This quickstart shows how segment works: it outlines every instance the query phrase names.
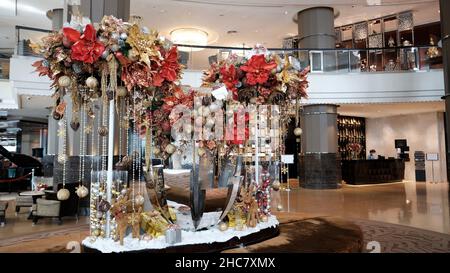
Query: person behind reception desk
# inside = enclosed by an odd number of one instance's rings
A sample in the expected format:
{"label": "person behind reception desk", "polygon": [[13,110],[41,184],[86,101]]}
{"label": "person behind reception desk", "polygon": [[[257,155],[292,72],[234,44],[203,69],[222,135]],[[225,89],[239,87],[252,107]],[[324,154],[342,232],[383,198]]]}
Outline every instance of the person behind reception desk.
{"label": "person behind reception desk", "polygon": [[368,158],[369,160],[378,159],[378,156],[376,154],[376,150],[372,149],[369,151],[369,155]]}

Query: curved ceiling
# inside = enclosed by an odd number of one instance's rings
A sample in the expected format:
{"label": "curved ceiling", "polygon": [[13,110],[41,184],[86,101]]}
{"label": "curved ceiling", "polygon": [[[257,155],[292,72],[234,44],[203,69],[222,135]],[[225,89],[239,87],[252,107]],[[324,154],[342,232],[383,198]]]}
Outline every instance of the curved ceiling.
{"label": "curved ceiling", "polygon": [[[314,6],[330,6],[336,9],[339,15],[335,20],[335,25],[342,25],[403,11],[408,10],[413,10],[417,25],[439,20],[439,5],[437,0],[301,0],[189,0],[131,0],[131,14],[141,15],[144,19],[144,24],[159,31],[168,37],[171,30],[182,27],[196,27],[206,31],[210,34],[212,44],[230,46],[252,46],[257,43],[270,47],[279,47],[283,38],[297,34],[297,26],[292,20],[293,16],[300,10]],[[0,0],[0,48],[14,48],[14,25],[23,25],[46,29],[51,29],[51,22],[45,15],[47,10],[64,6],[64,0]]]}
{"label": "curved ceiling", "polygon": [[[303,9],[315,6],[331,6],[340,14],[335,20],[336,26],[352,23],[408,10],[413,10],[417,24],[421,24],[440,20],[438,10],[439,5],[437,0],[306,0],[301,1],[295,0],[161,0],[131,0],[131,13],[142,16],[146,25],[159,31],[168,37],[171,30],[181,27],[197,27],[217,36],[217,41],[212,44],[230,46],[252,46],[257,43],[270,47],[279,47],[283,38],[297,34],[297,25],[291,20],[297,12]],[[230,31],[235,31],[238,33],[226,34]]]}

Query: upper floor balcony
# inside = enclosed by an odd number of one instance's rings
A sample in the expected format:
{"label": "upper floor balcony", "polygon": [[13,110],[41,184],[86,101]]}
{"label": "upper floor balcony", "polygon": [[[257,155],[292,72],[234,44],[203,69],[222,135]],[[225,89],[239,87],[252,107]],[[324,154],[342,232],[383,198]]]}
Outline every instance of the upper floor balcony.
{"label": "upper floor balcony", "polygon": [[[396,47],[361,49],[292,49],[269,48],[270,53],[279,54],[283,59],[286,55],[293,57],[291,65],[297,65],[301,67],[311,66],[309,97],[304,103],[379,103],[440,101],[444,93],[444,82],[443,78],[441,49],[437,46],[404,46]],[[14,56],[9,61],[10,94],[8,98],[23,95],[42,95],[47,96],[52,93],[49,80],[38,76],[31,64],[39,58],[29,49],[30,40],[37,41],[40,37],[48,34],[46,30],[39,32],[34,29],[18,27],[18,41]],[[247,48],[212,46],[203,47],[199,46],[179,45],[180,52],[179,58],[185,67],[181,84],[197,87],[201,86],[202,70],[206,69],[213,63],[225,59],[232,54],[239,56],[246,56],[252,48]]]}

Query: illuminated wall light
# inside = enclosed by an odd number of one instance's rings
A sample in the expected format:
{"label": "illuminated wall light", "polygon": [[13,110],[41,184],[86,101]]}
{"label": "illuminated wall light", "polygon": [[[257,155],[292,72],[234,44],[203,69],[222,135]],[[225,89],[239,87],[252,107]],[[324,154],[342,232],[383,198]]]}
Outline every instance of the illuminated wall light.
{"label": "illuminated wall light", "polygon": [[[208,43],[208,33],[202,30],[194,28],[181,28],[173,30],[170,34],[171,36],[171,41],[176,44],[192,45],[201,46],[206,46]],[[179,47],[178,49],[181,51],[200,51],[205,49],[203,48],[180,47]]]}

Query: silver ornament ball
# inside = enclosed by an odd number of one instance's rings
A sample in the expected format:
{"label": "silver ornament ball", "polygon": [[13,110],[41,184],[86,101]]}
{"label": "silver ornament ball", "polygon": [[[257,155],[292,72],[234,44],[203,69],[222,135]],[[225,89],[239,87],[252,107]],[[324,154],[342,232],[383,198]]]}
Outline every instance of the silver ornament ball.
{"label": "silver ornament ball", "polygon": [[143,205],[145,200],[143,196],[139,194],[135,196],[134,200],[136,205],[141,206],[139,205]]}
{"label": "silver ornament ball", "polygon": [[128,36],[127,37],[127,33],[124,32],[120,34],[120,38],[123,40],[126,40]]}
{"label": "silver ornament ball", "polygon": [[91,89],[95,89],[98,85],[98,81],[95,77],[91,76],[87,78],[85,82],[87,87]]}
{"label": "silver ornament ball", "polygon": [[278,191],[280,189],[281,183],[278,181],[274,181],[272,184],[272,188],[274,191]]}
{"label": "silver ornament ball", "polygon": [[165,152],[169,154],[173,154],[176,150],[176,147],[172,144],[168,144],[165,149]]}
{"label": "silver ornament ball", "polygon": [[61,76],[58,80],[58,85],[61,87],[67,87],[71,84],[71,80],[70,77],[66,76]]}
{"label": "silver ornament ball", "polygon": [[87,188],[83,185],[81,185],[81,186],[77,188],[76,193],[77,194],[79,198],[83,198],[87,196],[89,192]]}
{"label": "silver ornament ball", "polygon": [[298,127],[294,129],[294,135],[297,136],[301,136],[302,134],[302,129]]}
{"label": "silver ornament ball", "polygon": [[228,228],[228,224],[225,222],[220,222],[218,227],[221,232],[222,230],[222,232],[227,230]]}
{"label": "silver ornament ball", "polygon": [[62,189],[60,189],[57,193],[57,199],[61,201],[67,200],[69,198],[70,194],[69,190],[68,190],[64,188]]}

